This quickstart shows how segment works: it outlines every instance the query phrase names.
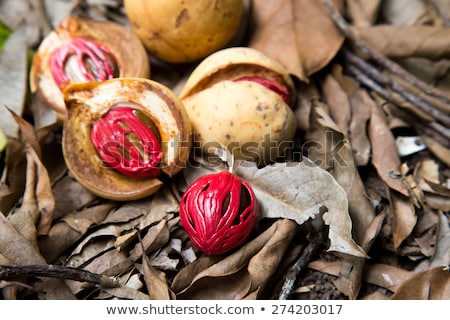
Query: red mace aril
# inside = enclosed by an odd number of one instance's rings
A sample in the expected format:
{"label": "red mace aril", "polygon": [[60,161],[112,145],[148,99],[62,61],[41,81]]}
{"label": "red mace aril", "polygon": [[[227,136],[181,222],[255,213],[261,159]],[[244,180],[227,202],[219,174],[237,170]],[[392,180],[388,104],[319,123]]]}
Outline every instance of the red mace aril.
{"label": "red mace aril", "polygon": [[250,81],[261,84],[262,85],[268,89],[276,93],[281,96],[284,102],[288,104],[289,102],[289,91],[288,87],[283,85],[278,81],[260,77],[243,77],[233,80],[237,82],[242,81]]}
{"label": "red mace aril", "polygon": [[231,250],[243,244],[248,238],[257,220],[258,210],[258,204],[252,188],[247,182],[227,171],[202,176],[191,184],[182,196],[180,204],[180,217],[182,225],[193,243],[199,250],[209,255],[218,255]]}
{"label": "red mace aril", "polygon": [[135,178],[151,178],[159,176],[161,172],[159,166],[162,156],[160,144],[156,135],[148,125],[149,121],[142,121],[147,119],[142,113],[131,107],[119,106],[112,109],[94,124],[91,133],[91,139],[94,146],[102,160],[110,167],[123,174]]}
{"label": "red mace aril", "polygon": [[[51,54],[50,61],[50,66],[51,72],[55,81],[59,87],[70,82],[104,81],[115,77],[116,69],[112,52],[106,47],[102,45],[84,38],[79,37],[72,39],[69,43],[58,48]],[[67,68],[69,63],[74,63],[78,66],[75,68]],[[69,70],[76,71],[78,73],[69,73]]]}

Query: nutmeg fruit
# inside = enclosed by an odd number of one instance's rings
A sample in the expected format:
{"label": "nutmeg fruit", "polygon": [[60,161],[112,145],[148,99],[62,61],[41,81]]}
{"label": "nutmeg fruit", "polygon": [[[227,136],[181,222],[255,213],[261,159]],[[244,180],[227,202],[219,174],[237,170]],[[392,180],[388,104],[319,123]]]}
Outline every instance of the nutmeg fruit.
{"label": "nutmeg fruit", "polygon": [[258,203],[252,188],[246,181],[227,171],[223,171],[218,173],[210,174],[201,177],[194,181],[185,191],[180,202],[180,219],[183,226],[194,245],[201,251],[209,255],[217,255],[225,253],[243,244],[248,238],[257,220],[258,214]]}
{"label": "nutmeg fruit", "polygon": [[62,144],[64,157],[68,168],[77,181],[93,193],[101,197],[114,200],[134,200],[150,195],[159,189],[162,183],[158,177],[163,174],[173,176],[184,168],[189,156],[191,126],[183,105],[175,94],[168,88],[158,82],[141,78],[118,78],[101,82],[73,83],[64,90],[64,98],[68,111],[68,116],[64,123]]}
{"label": "nutmeg fruit", "polygon": [[238,30],[243,16],[244,8],[242,0],[224,0],[220,1],[200,0],[167,0],[163,1],[155,0],[124,0],[124,7],[132,29],[152,55],[164,61],[172,63],[182,63],[196,61],[224,47],[232,38]]}
{"label": "nutmeg fruit", "polygon": [[290,145],[297,128],[296,118],[291,108],[295,99],[295,88],[289,73],[279,63],[257,50],[245,47],[234,47],[218,51],[209,56],[200,63],[190,75],[179,95],[186,109],[195,133],[195,141],[200,147],[204,154],[211,154],[219,145],[224,145],[238,159],[242,159],[264,164],[274,161],[277,157],[281,156]]}
{"label": "nutmeg fruit", "polygon": [[150,67],[148,55],[140,40],[131,31],[116,23],[107,21],[97,21],[69,16],[43,40],[34,56],[30,72],[30,87],[32,93],[37,93],[46,105],[53,109],[63,118],[67,114],[62,92],[66,86],[73,82],[102,81],[118,77],[139,77],[148,78],[150,74]]}

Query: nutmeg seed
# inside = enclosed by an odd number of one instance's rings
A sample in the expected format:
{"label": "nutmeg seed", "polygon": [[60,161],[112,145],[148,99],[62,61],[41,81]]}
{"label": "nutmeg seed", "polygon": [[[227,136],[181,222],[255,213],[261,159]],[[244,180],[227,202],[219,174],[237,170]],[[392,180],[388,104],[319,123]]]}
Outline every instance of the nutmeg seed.
{"label": "nutmeg seed", "polygon": [[195,133],[195,141],[200,146],[203,153],[209,155],[214,148],[223,145],[237,158],[256,162],[260,164],[265,164],[275,161],[289,147],[297,128],[296,118],[291,108],[295,99],[295,86],[287,71],[278,63],[255,49],[234,47],[218,51],[203,60],[190,75],[184,87],[179,95],[187,111]]}
{"label": "nutmeg seed", "polygon": [[258,214],[258,203],[251,187],[247,182],[227,171],[201,176],[187,188],[180,201],[180,220],[191,240],[200,251],[210,255],[218,255],[229,251],[243,244],[248,238],[257,220]]}
{"label": "nutmeg seed", "polygon": [[132,29],[141,40],[152,55],[162,60],[173,63],[182,63],[195,61],[204,57],[211,53],[224,47],[237,31],[242,19],[244,8],[242,0],[224,0],[220,1],[200,0],[187,0],[183,1],[173,0],[125,0],[124,4],[126,13],[130,22]]}

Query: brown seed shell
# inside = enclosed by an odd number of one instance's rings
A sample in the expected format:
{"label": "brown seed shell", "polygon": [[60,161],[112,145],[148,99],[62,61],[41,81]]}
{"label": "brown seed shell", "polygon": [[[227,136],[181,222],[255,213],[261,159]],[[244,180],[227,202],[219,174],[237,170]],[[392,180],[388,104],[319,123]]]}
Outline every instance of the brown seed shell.
{"label": "brown seed shell", "polygon": [[62,118],[66,113],[66,109],[63,98],[63,93],[54,80],[50,68],[50,56],[54,50],[70,42],[71,39],[77,37],[83,37],[104,45],[113,53],[119,72],[119,77],[139,77],[148,78],[150,75],[150,66],[148,56],[141,42],[132,32],[121,25],[108,21],[97,21],[70,16],[61,22],[59,26],[55,29],[43,40],[34,57],[30,72],[30,87],[32,93],[37,93],[47,106],[55,110]]}
{"label": "brown seed shell", "polygon": [[166,87],[154,81],[140,78],[121,78],[101,82],[75,83],[68,86],[64,92],[64,99],[67,105],[68,117],[64,123],[63,140],[63,152],[66,163],[73,176],[86,188],[101,197],[116,200],[133,200],[147,196],[158,190],[163,183],[157,178],[145,179],[136,179],[128,177],[111,169],[103,163],[91,141],[91,133],[92,125],[112,108],[117,105],[128,104],[135,106],[154,122],[159,131],[163,156],[161,163],[161,169],[166,175],[173,176],[183,168],[189,157],[191,126],[184,108],[178,98]]}

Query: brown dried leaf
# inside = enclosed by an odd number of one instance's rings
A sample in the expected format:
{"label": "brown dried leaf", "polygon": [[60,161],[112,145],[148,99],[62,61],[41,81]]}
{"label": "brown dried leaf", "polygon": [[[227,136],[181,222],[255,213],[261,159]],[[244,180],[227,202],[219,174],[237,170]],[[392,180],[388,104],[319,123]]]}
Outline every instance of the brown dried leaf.
{"label": "brown dried leaf", "polygon": [[379,7],[382,1],[380,0],[346,0],[346,4],[348,7],[348,12],[352,21],[353,25],[358,26],[367,26],[372,25],[375,21],[378,15]]}
{"label": "brown dried leaf", "polygon": [[385,264],[374,264],[367,266],[366,271],[364,277],[367,282],[387,289],[395,293],[401,285],[408,280],[412,278],[414,274],[406,270],[399,267],[394,266]]}
{"label": "brown dried leaf", "polygon": [[421,272],[410,279],[404,282],[392,297],[393,300],[450,300],[450,273],[447,267],[440,266]]}
{"label": "brown dried leaf", "polygon": [[[9,264],[19,265],[36,264],[46,264],[45,260],[39,253],[36,248],[15,229],[7,220],[1,212],[0,214],[0,258],[2,257],[7,259]],[[35,285],[41,299],[73,299],[75,298],[62,279],[44,278]]]}
{"label": "brown dried leaf", "polygon": [[147,287],[149,298],[153,300],[170,300],[170,290],[166,278],[165,273],[157,269],[150,264],[148,257],[144,255],[142,260],[144,280]]}
{"label": "brown dried leaf", "polygon": [[107,288],[103,289],[104,291],[108,293],[114,297],[123,299],[132,300],[148,300],[150,299],[149,295],[145,294],[140,291],[136,289],[124,286],[116,288]]}
{"label": "brown dried leaf", "polygon": [[431,15],[433,14],[430,8],[424,1],[420,0],[391,0],[389,1],[384,1],[381,7],[381,12],[383,16],[387,21],[388,24],[395,25],[418,25],[427,23],[430,23],[432,19]]}
{"label": "brown dried leaf", "polygon": [[356,165],[359,166],[363,166],[367,165],[370,159],[371,149],[370,141],[367,135],[367,129],[371,112],[371,106],[374,105],[374,101],[370,97],[366,90],[361,88],[357,88],[350,94],[349,99],[350,100],[352,116],[350,126],[349,136]]}
{"label": "brown dried leaf", "polygon": [[392,211],[394,217],[393,224],[393,238],[394,248],[398,248],[401,244],[411,233],[415,226],[417,222],[417,217],[415,213],[414,205],[412,199],[404,196],[400,194],[393,190],[390,190],[390,203]]}
{"label": "brown dried leaf", "polygon": [[334,76],[330,72],[325,78],[322,85],[322,89],[325,100],[329,109],[330,115],[333,119],[340,131],[346,135],[349,131],[349,127],[351,116],[351,108],[348,95],[347,94],[338,82]]}
{"label": "brown dried leaf", "polygon": [[450,226],[448,217],[441,212],[439,214],[439,226],[436,243],[435,251],[433,256],[431,260],[431,267],[442,266],[450,265]]}
{"label": "brown dried leaf", "polygon": [[0,118],[0,126],[7,137],[14,138],[19,138],[19,126],[10,114],[5,108],[5,106],[9,108],[19,115],[22,115],[24,110],[25,97],[27,89],[27,50],[25,40],[25,31],[22,25],[16,29],[10,36],[4,45],[2,51],[0,51],[0,112],[2,116]]}
{"label": "brown dried leaf", "polygon": [[392,58],[422,57],[437,61],[438,60],[450,57],[450,28],[431,26],[409,26],[403,25],[399,26],[389,25],[378,25],[370,27],[353,29],[357,35],[371,47]]}
{"label": "brown dried leaf", "polygon": [[201,258],[181,270],[174,279],[172,287],[180,299],[241,299],[249,293],[262,287],[276,270],[282,257],[294,234],[295,224],[291,221],[283,219],[278,219],[268,229],[233,253],[224,257],[207,257]]}
{"label": "brown dried leaf", "polygon": [[13,140],[9,140],[4,159],[5,165],[2,175],[0,187],[0,212],[8,212],[16,205],[18,200],[22,196],[25,184],[26,176],[25,177],[26,169],[26,163],[23,143],[14,139]]}
{"label": "brown dried leaf", "polygon": [[63,219],[52,226],[47,236],[39,238],[39,247],[42,255],[49,261],[53,261],[65,250],[76,243],[88,230],[91,226],[99,224],[116,204],[112,203],[105,203],[97,206],[85,208],[81,211],[68,214]]}
{"label": "brown dried leaf", "polygon": [[351,232],[352,223],[348,213],[348,201],[345,191],[328,172],[322,169],[305,157],[300,163],[277,163],[258,170],[255,164],[248,162],[243,162],[237,168],[236,173],[251,184],[260,205],[260,218],[285,218],[294,220],[300,225],[309,219],[324,212],[323,217],[325,224],[329,225],[330,251],[337,251],[361,257],[367,257],[364,251],[353,241]]}
{"label": "brown dried leaf", "polygon": [[68,175],[67,175],[55,183],[52,189],[55,200],[54,219],[58,219],[67,214],[72,212],[77,211],[83,208],[94,201],[97,197],[91,193],[86,189],[80,185],[77,181]]}
{"label": "brown dried leaf", "polygon": [[390,129],[384,116],[378,107],[375,105],[371,107],[371,115],[368,130],[369,128],[369,136],[372,147],[372,163],[376,169],[381,179],[392,189],[397,191],[405,196],[409,196],[409,191],[399,176],[401,163],[393,134]]}
{"label": "brown dried leaf", "polygon": [[352,224],[356,240],[360,241],[374,217],[374,212],[373,207],[366,195],[366,190],[355,164],[351,146],[346,135],[342,133],[326,111],[326,105],[313,100],[310,121],[310,129],[306,136],[309,144],[313,147],[308,150],[309,156],[324,169],[330,170],[336,180],[344,189],[347,195],[349,206],[349,212],[352,219]]}
{"label": "brown dried leaf", "polygon": [[142,249],[145,249],[145,254],[149,254],[149,253],[161,248],[169,241],[170,237],[170,233],[168,229],[166,220],[162,220],[157,224],[149,228],[147,232],[143,238],[141,243],[137,243],[135,247],[129,253],[131,260],[135,261],[142,257]]}
{"label": "brown dried leaf", "polygon": [[447,165],[449,168],[450,166],[450,149],[444,146],[437,141],[430,137],[425,135],[421,135],[420,137],[429,150],[441,161]]}
{"label": "brown dried leaf", "polygon": [[[253,11],[254,31],[249,46],[262,51],[285,66],[289,72],[304,81],[308,81],[308,77],[322,68],[333,58],[342,45],[344,38],[330,18],[322,1],[310,0],[295,0],[275,1],[253,0]],[[336,0],[335,2],[341,9],[344,1]]]}

